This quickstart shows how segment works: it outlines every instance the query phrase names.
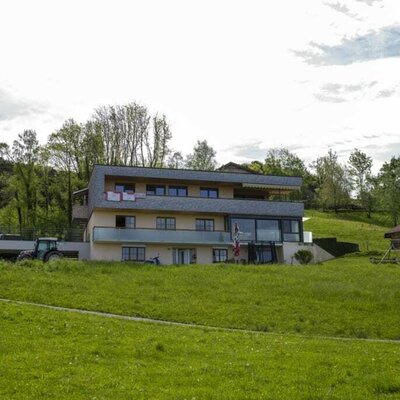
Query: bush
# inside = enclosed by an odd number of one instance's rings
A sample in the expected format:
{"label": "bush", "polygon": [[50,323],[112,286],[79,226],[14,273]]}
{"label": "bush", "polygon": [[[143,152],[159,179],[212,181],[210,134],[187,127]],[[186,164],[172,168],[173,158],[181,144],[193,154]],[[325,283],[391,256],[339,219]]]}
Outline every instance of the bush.
{"label": "bush", "polygon": [[303,249],[299,250],[294,254],[295,259],[301,264],[304,265],[304,264],[308,264],[312,261],[313,257],[313,254],[308,250],[301,250]]}

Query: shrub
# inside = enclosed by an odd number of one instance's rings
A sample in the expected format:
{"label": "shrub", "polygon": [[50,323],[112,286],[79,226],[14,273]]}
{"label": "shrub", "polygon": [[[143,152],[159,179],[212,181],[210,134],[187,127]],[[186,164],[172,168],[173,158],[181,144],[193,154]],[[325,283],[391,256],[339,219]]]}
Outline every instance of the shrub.
{"label": "shrub", "polygon": [[295,259],[301,264],[308,264],[312,261],[313,257],[313,254],[308,250],[299,249],[294,255]]}

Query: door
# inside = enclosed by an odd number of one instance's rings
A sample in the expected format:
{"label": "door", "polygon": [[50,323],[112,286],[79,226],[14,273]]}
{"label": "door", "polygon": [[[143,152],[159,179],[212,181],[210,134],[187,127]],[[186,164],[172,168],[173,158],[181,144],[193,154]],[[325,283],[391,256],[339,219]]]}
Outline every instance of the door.
{"label": "door", "polygon": [[173,259],[173,263],[182,265],[183,264],[191,264],[193,256],[193,252],[192,249],[174,249]]}

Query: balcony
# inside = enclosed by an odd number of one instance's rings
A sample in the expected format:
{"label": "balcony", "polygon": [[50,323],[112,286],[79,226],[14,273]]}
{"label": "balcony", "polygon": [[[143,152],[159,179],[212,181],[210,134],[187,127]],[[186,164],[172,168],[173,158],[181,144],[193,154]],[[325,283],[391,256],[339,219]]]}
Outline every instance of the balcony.
{"label": "balcony", "polygon": [[95,200],[93,204],[94,208],[137,210],[147,210],[175,212],[208,213],[228,214],[233,215],[257,215],[283,217],[302,217],[304,213],[304,204],[299,202],[279,201],[231,199],[220,198],[218,199],[194,197],[147,196],[143,198],[136,198],[135,201],[114,201],[106,200],[103,192]]}
{"label": "balcony", "polygon": [[73,205],[72,214],[72,218],[73,220],[78,219],[85,219],[87,220],[89,216],[88,206],[82,205]]}
{"label": "balcony", "polygon": [[161,230],[138,228],[94,227],[92,238],[93,242],[102,243],[139,243],[148,244],[155,243],[189,245],[199,244],[206,245],[224,245],[231,244],[230,232],[218,231],[203,231],[181,230]]}

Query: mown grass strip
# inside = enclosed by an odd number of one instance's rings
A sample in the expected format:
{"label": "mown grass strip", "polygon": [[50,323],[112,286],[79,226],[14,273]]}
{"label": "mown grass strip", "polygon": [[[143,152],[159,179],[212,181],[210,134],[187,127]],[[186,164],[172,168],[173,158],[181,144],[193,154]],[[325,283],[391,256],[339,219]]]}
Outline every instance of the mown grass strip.
{"label": "mown grass strip", "polygon": [[310,339],[281,335],[274,336],[249,334],[240,332],[214,331],[175,326],[157,325],[96,316],[65,313],[28,306],[0,303],[0,398],[24,400],[31,399],[123,399],[272,399],[289,400],[346,399],[365,400],[381,398],[395,399],[400,397],[399,362],[400,349],[396,344]]}
{"label": "mown grass strip", "polygon": [[73,262],[64,261],[52,264],[28,263],[24,265],[0,264],[0,297],[16,300],[140,317],[219,327],[282,333],[298,333],[308,335],[386,339],[399,340],[400,333],[400,268],[392,265],[373,265],[365,258],[343,258],[321,265],[301,267],[287,266],[253,266],[221,265],[165,266],[161,267],[115,263]]}
{"label": "mown grass strip", "polygon": [[[1,302],[24,306],[29,306],[49,309],[55,311],[67,312],[90,315],[106,318],[112,318],[136,322],[146,323],[160,325],[164,325],[184,327],[217,331],[226,331],[248,333],[266,335],[281,335],[277,333],[237,328],[226,328],[215,326],[202,325],[172,321],[138,317],[87,310],[83,309],[69,308],[51,305],[5,299],[0,298],[0,302]],[[290,334],[286,334],[286,336],[290,336],[328,340],[351,341],[358,341],[382,343],[387,343],[400,344],[400,340],[380,339],[355,338],[345,337],[324,336],[312,335]]]}

